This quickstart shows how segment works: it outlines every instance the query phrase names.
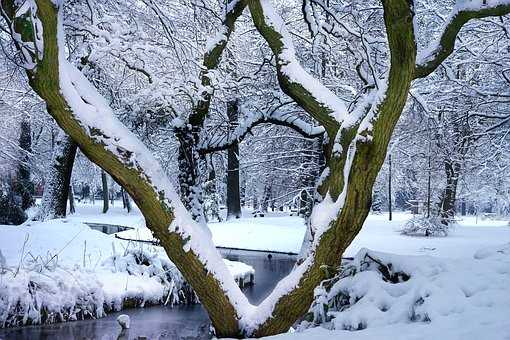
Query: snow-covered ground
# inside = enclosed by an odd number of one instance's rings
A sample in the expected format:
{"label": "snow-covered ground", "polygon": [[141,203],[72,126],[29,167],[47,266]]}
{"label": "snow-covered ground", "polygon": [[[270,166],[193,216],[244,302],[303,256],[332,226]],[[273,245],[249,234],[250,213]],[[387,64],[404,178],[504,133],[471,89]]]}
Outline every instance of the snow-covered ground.
{"label": "snow-covered ground", "polygon": [[[473,258],[451,259],[427,256],[405,256],[362,250],[357,255],[350,269],[356,272],[352,275],[347,276],[335,283],[329,292],[325,294],[323,301],[336,301],[338,306],[330,306],[329,312],[315,313],[323,316],[327,314],[328,318],[320,326],[293,333],[264,338],[269,340],[304,339],[324,340],[335,339],[378,339],[427,340],[431,339],[470,340],[486,339],[495,340],[510,340],[510,242],[500,247],[492,247],[477,251]],[[390,264],[390,273],[406,273],[410,276],[393,282],[383,279],[379,263]],[[316,306],[315,310],[322,310]]]}
{"label": "snow-covered ground", "polygon": [[[269,216],[255,218],[251,217],[221,222],[221,223],[214,222],[208,224],[212,234],[214,244],[219,247],[234,248],[252,250],[262,250],[287,253],[298,253],[302,242],[305,230],[304,219],[294,216]],[[146,228],[138,228],[117,233],[120,237],[138,240],[154,240],[151,232]]]}
{"label": "snow-covered ground", "polygon": [[[397,212],[393,214],[393,221],[388,221],[388,214],[370,214],[361,231],[343,256],[352,257],[362,248],[367,248],[378,251],[404,255],[429,255],[454,258],[465,257],[471,257],[478,248],[501,245],[505,240],[510,241],[510,226],[508,220],[483,220],[474,216],[459,217],[458,223],[450,233],[448,237],[439,237],[429,238],[404,236],[398,232],[406,221],[412,217],[410,213]],[[299,253],[305,230],[303,218],[282,213],[270,213],[265,217],[252,218],[249,209],[242,213],[244,218],[220,222],[213,222],[208,224],[216,246],[254,250],[265,250],[289,253]],[[150,231],[143,224],[143,218],[136,212],[129,216],[115,213],[119,218],[104,218],[103,222],[136,227],[136,229],[122,232],[118,235],[130,239],[147,240],[154,240]],[[74,217],[83,221],[91,221],[88,216],[81,213]]]}
{"label": "snow-covered ground", "polygon": [[[343,256],[356,258],[353,262],[357,269],[354,274],[336,283],[334,292],[347,297],[340,311],[331,310],[328,318],[335,317],[321,326],[273,337],[267,339],[327,339],[338,338],[361,339],[510,339],[510,226],[506,220],[485,220],[464,216],[449,236],[430,238],[404,236],[397,232],[412,215],[396,212],[392,222],[387,220],[387,215],[369,215],[364,227]],[[101,205],[78,204],[78,213],[64,220],[32,224],[21,227],[0,226],[0,248],[11,273],[19,268],[36,267],[35,274],[22,269],[17,274],[17,283],[6,284],[6,271],[0,284],[14,291],[18,285],[25,288],[14,293],[20,295],[31,289],[27,283],[31,280],[43,284],[47,283],[49,288],[59,291],[62,303],[71,296],[74,287],[68,283],[72,280],[87,282],[73,296],[80,297],[84,290],[102,286],[98,299],[111,304],[119,303],[126,295],[139,297],[141,301],[151,301],[151,297],[161,300],[170,295],[158,275],[152,275],[133,260],[137,249],[142,248],[148,258],[152,256],[151,265],[164,271],[167,258],[157,247],[126,242],[90,229],[83,222],[104,223],[134,227],[135,229],[120,233],[123,237],[148,240],[153,237],[144,226],[143,218],[136,208],[128,215],[118,203],[106,214],[100,214]],[[242,219],[209,224],[216,245],[223,247],[289,252],[299,252],[305,228],[303,219],[283,213],[271,213],[262,218],[254,218],[246,210]],[[367,253],[385,263],[391,263],[394,271],[401,271],[411,276],[406,282],[393,283],[385,281],[377,267],[363,264]],[[45,268],[55,264],[59,266],[56,270],[57,284],[44,282]],[[228,263],[232,273],[243,276],[251,269],[241,263]],[[334,298],[330,291],[328,299]]]}
{"label": "snow-covered ground", "polygon": [[347,250],[344,256],[354,256],[360,249],[365,248],[377,251],[405,255],[427,255],[451,258],[471,258],[479,248],[496,247],[506,242],[510,242],[510,226],[508,220],[482,220],[472,216],[459,217],[458,223],[447,237],[434,237],[430,238],[405,236],[398,232],[404,223],[411,218],[411,214],[398,212],[393,214],[393,220],[389,222],[387,214],[376,215],[370,214],[362,230]]}

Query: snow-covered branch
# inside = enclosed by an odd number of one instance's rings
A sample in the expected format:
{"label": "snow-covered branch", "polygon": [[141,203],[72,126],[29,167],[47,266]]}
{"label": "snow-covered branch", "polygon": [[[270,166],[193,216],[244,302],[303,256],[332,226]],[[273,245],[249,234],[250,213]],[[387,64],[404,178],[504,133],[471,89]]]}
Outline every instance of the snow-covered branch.
{"label": "snow-covered branch", "polygon": [[469,1],[463,0],[457,0],[457,1],[442,31],[437,40],[433,42],[418,54],[415,71],[415,78],[422,78],[427,76],[431,73],[454,51],[455,43],[458,34],[464,25],[472,19],[479,19],[487,17],[508,15],[510,12],[510,0],[473,0]]}
{"label": "snow-covered branch", "polygon": [[319,126],[314,126],[293,114],[289,113],[284,113],[276,111],[267,113],[260,111],[259,112],[251,113],[242,121],[239,124],[231,133],[214,135],[208,139],[203,141],[199,148],[199,152],[204,154],[228,149],[230,147],[236,143],[241,141],[252,129],[258,125],[271,123],[270,124],[288,127],[299,133],[303,136],[309,138],[314,138],[324,134],[325,131],[323,127]]}
{"label": "snow-covered branch", "polygon": [[198,126],[202,125],[209,111],[210,104],[212,99],[211,76],[211,72],[217,68],[220,62],[223,52],[227,45],[230,36],[235,28],[235,22],[242,14],[246,6],[246,0],[233,0],[226,3],[225,15],[218,33],[212,38],[208,40],[206,47],[206,51],[204,56],[203,67],[200,77],[199,92],[198,90],[199,98],[195,105],[194,109],[189,118],[189,122],[194,126]]}
{"label": "snow-covered branch", "polygon": [[283,20],[276,12],[270,0],[250,1],[250,9],[254,23],[258,30],[267,42],[275,56],[279,83],[283,91],[298,103],[305,111],[322,125],[330,135],[334,135],[342,122],[345,120],[348,114],[346,105],[340,98],[306,71],[297,59],[292,39]]}

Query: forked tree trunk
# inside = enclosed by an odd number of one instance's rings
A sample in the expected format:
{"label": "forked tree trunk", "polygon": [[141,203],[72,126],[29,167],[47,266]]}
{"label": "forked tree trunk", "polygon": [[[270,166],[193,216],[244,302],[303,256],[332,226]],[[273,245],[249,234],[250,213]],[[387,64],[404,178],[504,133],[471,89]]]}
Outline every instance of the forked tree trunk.
{"label": "forked tree trunk", "polygon": [[[99,165],[130,193],[144,215],[148,226],[159,240],[172,261],[195,290],[213,323],[218,337],[265,336],[287,331],[308,309],[314,297],[314,289],[333,271],[339,267],[342,254],[360,230],[370,209],[373,185],[384,160],[391,135],[404,107],[412,79],[430,73],[451,51],[456,34],[465,22],[479,13],[471,16],[460,13],[453,21],[453,35],[450,31],[437,47],[446,50],[437,52],[424,67],[416,68],[416,46],[413,29],[413,2],[408,0],[386,0],[382,2],[391,60],[385,92],[378,95],[380,102],[374,103],[372,115],[367,115],[353,125],[343,126],[331,116],[332,108],[316,98],[306,87],[306,82],[296,83],[282,68],[287,66],[293,51],[287,44],[292,40],[281,17],[277,17],[268,0],[250,0],[249,5],[254,23],[273,51],[281,87],[303,109],[322,124],[327,132],[329,143],[325,149],[329,174],[318,190],[325,199],[316,209],[326,208],[331,220],[327,226],[320,224],[308,257],[259,307],[249,305],[232,278],[209,238],[200,237],[205,233],[185,215],[162,169],[144,146],[116,119],[84,77],[63,58],[59,64],[58,28],[63,30],[62,22],[58,25],[58,11],[53,0],[36,0],[38,25],[30,22],[32,15],[16,17],[17,24],[9,26],[26,30],[16,34],[26,41],[42,35],[44,51],[28,64],[38,66],[27,70],[30,84],[48,105],[48,111],[58,123],[79,145],[84,154],[95,163]],[[22,4],[13,0],[2,0],[3,16],[13,20]],[[108,118],[109,126],[99,127],[92,113],[81,108],[96,105]],[[241,1],[233,5],[235,15],[227,17],[225,25],[231,28],[246,4]],[[510,11],[510,6],[491,7],[487,5],[479,11],[490,14]],[[32,27],[43,27],[42,32],[31,32]],[[72,90],[63,92],[61,86],[70,86]],[[335,216],[330,215],[332,207],[338,210]],[[336,154],[332,152],[335,141],[338,145]],[[66,74],[59,73],[61,66],[65,67]],[[124,136],[129,136],[130,143],[124,143]],[[323,87],[321,93],[329,91]]]}
{"label": "forked tree trunk", "polygon": [[41,207],[38,215],[38,219],[43,220],[58,218],[62,218],[66,216],[67,208],[67,202],[71,196],[70,187],[72,172],[77,150],[77,145],[69,136],[61,131],[55,142],[50,168],[44,189]]}

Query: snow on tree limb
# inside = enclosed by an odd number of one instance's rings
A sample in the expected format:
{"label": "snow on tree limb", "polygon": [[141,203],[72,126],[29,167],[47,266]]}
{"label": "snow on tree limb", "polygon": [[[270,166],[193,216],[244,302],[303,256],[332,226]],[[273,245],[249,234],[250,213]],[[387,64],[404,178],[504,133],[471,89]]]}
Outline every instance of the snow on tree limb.
{"label": "snow on tree limb", "polygon": [[210,73],[217,68],[220,62],[223,52],[227,45],[230,36],[235,28],[235,23],[239,16],[241,16],[246,6],[246,0],[233,0],[226,3],[225,15],[218,33],[212,38],[208,40],[206,47],[206,52],[204,56],[203,69],[200,76],[199,93],[199,98],[192,113],[189,118],[189,122],[195,126],[201,126],[208,113],[212,98],[211,79]]}
{"label": "snow on tree limb", "polygon": [[331,91],[312,76],[302,67],[296,57],[296,52],[292,40],[284,22],[281,17],[277,14],[270,0],[262,0],[258,1],[251,1],[249,5],[253,20],[258,30],[268,43],[276,58],[278,78],[282,90],[293,99],[311,116],[324,126],[330,135],[334,135],[339,126],[348,116],[347,108],[344,102]]}
{"label": "snow on tree limb", "polygon": [[285,126],[290,128],[299,133],[303,136],[309,138],[317,137],[324,134],[325,131],[323,127],[310,124],[301,119],[294,114],[286,113],[282,113],[277,111],[268,113],[262,112],[249,113],[246,118],[229,134],[224,134],[214,135],[207,140],[202,141],[199,147],[199,153],[208,153],[215,152],[227,149],[235,143],[239,142],[257,125],[270,123],[271,124]]}
{"label": "snow on tree limb", "polygon": [[494,16],[502,16],[510,13],[510,0],[457,0],[457,1],[438,39],[430,44],[430,45],[418,54],[414,78],[422,78],[429,75],[454,51],[455,43],[458,34],[464,25],[471,20]]}

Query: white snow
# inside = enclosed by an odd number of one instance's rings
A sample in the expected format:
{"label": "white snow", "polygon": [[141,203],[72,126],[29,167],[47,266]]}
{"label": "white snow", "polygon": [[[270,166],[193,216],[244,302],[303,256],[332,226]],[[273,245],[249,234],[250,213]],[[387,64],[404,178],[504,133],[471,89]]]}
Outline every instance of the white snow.
{"label": "white snow", "polygon": [[[0,326],[31,323],[66,321],[89,317],[104,317],[104,310],[120,310],[126,301],[134,302],[138,307],[145,304],[195,302],[194,294],[187,288],[181,275],[169,260],[162,248],[118,240],[112,235],[107,235],[91,229],[87,225],[64,218],[45,222],[35,222],[22,226],[0,226],[0,246],[2,257],[0,272]],[[226,267],[234,278],[246,280],[254,271],[252,267],[239,262],[224,260]]]}
{"label": "white snow", "polygon": [[[262,218],[244,217],[239,219],[235,219],[219,223],[209,223],[208,226],[211,231],[214,244],[218,247],[235,248],[251,250],[263,250],[287,253],[297,253],[299,252],[305,230],[304,220],[296,216],[271,216]],[[118,233],[119,237],[138,240],[155,240],[149,229],[145,228],[136,228],[138,229],[129,230]]]}
{"label": "white snow", "polygon": [[[395,212],[390,223],[386,214],[369,216],[362,230],[345,253],[345,257],[353,257],[366,247],[383,259],[390,259],[395,266],[411,274],[412,279],[400,286],[388,284],[380,280],[376,272],[364,271],[343,285],[352,291],[364,296],[359,304],[350,308],[350,312],[336,317],[344,324],[353,326],[358,322],[365,322],[368,328],[358,331],[311,329],[294,333],[291,337],[307,339],[324,339],[339,336],[367,339],[380,333],[380,338],[397,338],[425,339],[438,336],[439,332],[449,335],[448,339],[464,339],[466,334],[477,336],[485,332],[500,340],[505,321],[503,316],[509,305],[505,297],[509,287],[508,276],[510,245],[510,227],[505,220],[485,220],[471,216],[459,218],[458,224],[447,237],[426,238],[404,236],[398,232],[412,214]],[[145,267],[137,266],[129,252],[125,257],[126,247],[136,246],[93,230],[80,222],[92,221],[137,227],[120,235],[143,239],[152,239],[152,235],[143,225],[143,218],[136,206],[130,214],[122,212],[121,205],[116,203],[107,214],[100,214],[101,206],[82,203],[77,203],[77,213],[66,219],[26,225],[21,227],[0,226],[0,249],[10,270],[2,275],[2,281],[12,298],[27,295],[25,288],[30,281],[43,283],[59,292],[59,296],[41,295],[44,301],[52,301],[54,307],[77,303],[96,317],[102,316],[103,311],[92,307],[101,304],[113,309],[119,309],[124,298],[136,297],[141,301],[151,302],[167,298],[168,288],[155,276],[150,276]],[[248,211],[244,211],[244,218],[209,225],[216,246],[298,253],[306,230],[303,219],[286,213],[269,213],[264,217],[252,218]],[[247,330],[264,320],[278,297],[293,288],[310,263],[305,261],[274,289],[271,295],[251,313],[245,314],[242,321]],[[57,253],[58,266],[51,271],[52,280],[43,279],[47,272],[20,270],[15,281],[4,280],[20,262],[22,247],[26,258],[37,257],[39,266],[50,258]],[[425,291],[432,292],[430,301],[423,308],[434,321],[428,323],[404,321],[412,300]],[[251,266],[225,261],[233,276],[246,278],[252,271]],[[161,268],[167,259],[165,255],[155,251],[152,262],[155,268]],[[392,306],[393,311],[380,316],[377,307],[384,303]],[[478,321],[461,330],[458,326],[472,317]],[[97,300],[86,301],[83,297],[92,292]],[[455,300],[453,304],[439,303],[450,296]],[[473,292],[473,297],[463,297],[462,291]],[[84,284],[76,286],[72,277]],[[287,334],[279,337],[286,339],[291,335]],[[74,318],[84,317],[78,313]]]}
{"label": "white snow", "polygon": [[[364,249],[359,252],[353,262],[354,267],[358,270],[355,275],[345,277],[333,285],[327,300],[341,293],[343,298],[341,311],[331,311],[327,313],[334,318],[322,326],[295,333],[265,338],[270,339],[331,339],[335,338],[362,339],[492,339],[510,339],[510,321],[508,317],[510,308],[510,243],[498,247],[492,247],[493,251],[477,258],[448,259],[443,257],[396,255],[371,251]],[[366,254],[386,264],[391,263],[393,273],[401,271],[411,275],[409,280],[392,283],[383,280],[375,262],[367,261]]]}
{"label": "white snow", "polygon": [[130,320],[129,316],[125,314],[122,314],[118,316],[116,320],[118,322],[122,329],[129,329],[130,327]]}

